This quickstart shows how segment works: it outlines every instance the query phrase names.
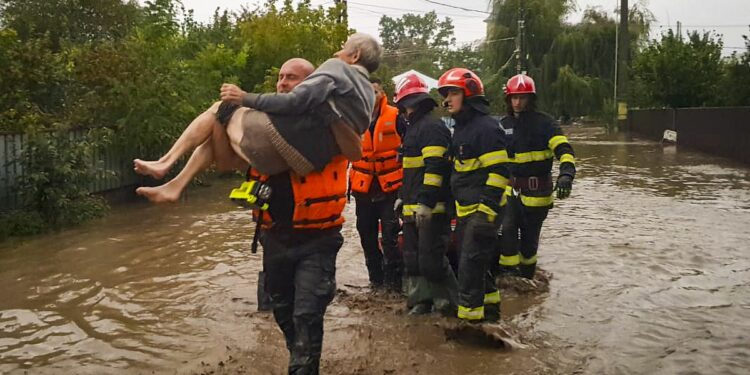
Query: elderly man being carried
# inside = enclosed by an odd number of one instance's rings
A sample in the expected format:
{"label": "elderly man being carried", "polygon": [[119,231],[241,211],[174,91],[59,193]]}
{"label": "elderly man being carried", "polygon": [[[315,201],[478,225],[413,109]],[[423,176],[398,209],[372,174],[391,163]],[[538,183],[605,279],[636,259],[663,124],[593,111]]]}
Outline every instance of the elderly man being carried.
{"label": "elderly man being carried", "polygon": [[[340,52],[323,64],[289,93],[275,94],[247,94],[235,85],[225,84],[221,90],[222,103],[217,103],[190,124],[168,152],[157,161],[134,160],[134,169],[139,174],[162,178],[183,154],[211,139],[214,160],[219,165],[237,165],[237,156],[264,174],[276,174],[290,169],[303,177],[313,171],[322,169],[334,156],[342,154],[352,161],[361,158],[360,136],[367,129],[374,104],[374,93],[368,79],[369,74],[378,68],[382,49],[376,40],[367,34],[357,33],[349,38]],[[154,202],[176,201],[185,185],[167,184],[152,188],[139,188],[136,192]],[[202,170],[195,167],[190,178]],[[226,129],[218,128],[217,123],[224,125]],[[210,162],[201,166],[206,168]]]}

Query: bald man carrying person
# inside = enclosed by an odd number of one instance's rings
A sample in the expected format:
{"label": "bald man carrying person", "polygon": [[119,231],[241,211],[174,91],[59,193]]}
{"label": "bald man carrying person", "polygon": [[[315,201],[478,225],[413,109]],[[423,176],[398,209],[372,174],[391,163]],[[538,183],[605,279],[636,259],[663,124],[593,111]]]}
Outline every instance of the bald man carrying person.
{"label": "bald man carrying person", "polygon": [[[213,156],[218,165],[234,164],[238,162],[231,152],[263,173],[269,175],[291,170],[303,177],[313,171],[320,171],[333,158],[341,154],[350,160],[358,160],[361,156],[360,136],[367,129],[374,104],[374,95],[367,76],[379,66],[382,48],[376,40],[369,35],[358,33],[349,38],[343,48],[290,92],[282,94],[248,94],[234,85],[224,84],[221,91],[222,103],[217,103],[191,123],[169,151],[157,161],[134,160],[134,171],[161,179],[184,153],[210,139],[214,148]],[[142,188],[136,191],[154,202],[175,201],[182,190],[166,188],[169,183],[155,188]],[[188,171],[193,176],[207,165],[203,163]],[[215,125],[217,120],[225,126],[224,135]]]}

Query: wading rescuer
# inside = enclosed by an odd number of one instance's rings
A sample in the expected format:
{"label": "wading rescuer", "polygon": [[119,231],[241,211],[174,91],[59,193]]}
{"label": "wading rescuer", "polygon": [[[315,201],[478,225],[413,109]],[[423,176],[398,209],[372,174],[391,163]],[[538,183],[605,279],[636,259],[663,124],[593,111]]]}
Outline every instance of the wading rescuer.
{"label": "wading rescuer", "polygon": [[[360,138],[369,125],[375,96],[368,78],[370,73],[378,68],[382,48],[372,36],[356,32],[344,43],[344,48],[324,63],[289,93],[263,94],[247,93],[234,84],[223,84],[221,90],[222,103],[217,103],[192,121],[165,155],[156,161],[134,160],[134,171],[160,180],[183,154],[211,140],[213,152],[205,162],[188,171],[183,175],[190,178],[214,161],[219,165],[236,163],[236,157],[264,173],[271,175],[291,170],[303,177],[313,171],[320,171],[337,155],[342,154],[351,160],[359,160],[362,154]],[[135,192],[154,202],[170,202],[178,199],[184,186],[170,182],[157,187],[140,187]]]}
{"label": "wading rescuer", "polygon": [[[553,205],[553,193],[556,189],[558,199],[565,199],[570,195],[576,171],[573,149],[557,124],[551,117],[536,110],[536,93],[534,81],[528,76],[521,74],[508,79],[505,87],[507,114],[501,121],[501,125],[505,130],[509,140],[508,152],[511,159],[512,180],[508,206],[502,225],[502,241],[500,261],[500,271],[505,274],[517,274],[530,279],[534,277],[537,261],[537,252],[542,224]],[[555,156],[559,161],[559,174],[554,190],[551,172]]]}
{"label": "wading rescuer", "polygon": [[[371,82],[376,98],[370,126],[362,136],[362,159],[353,163],[350,172],[350,188],[355,198],[356,206],[357,229],[359,234],[371,285],[376,288],[384,286],[389,290],[401,293],[402,261],[397,242],[399,223],[393,209],[398,191],[402,184],[402,174],[401,163],[398,159],[398,150],[401,145],[401,140],[396,128],[398,109],[388,104],[386,96],[381,86],[381,81],[373,78]],[[382,233],[382,239],[379,244],[379,225]]]}
{"label": "wading rescuer", "polygon": [[[263,265],[266,276],[265,291],[270,297],[274,317],[283,333],[290,355],[288,373],[293,374],[318,374],[322,347],[324,314],[336,291],[335,275],[337,254],[343,243],[343,238],[340,232],[344,220],[342,212],[346,202],[348,160],[342,155],[337,155],[321,169],[302,176],[291,170],[273,175],[262,175],[256,170],[249,171],[251,178],[243,187],[232,192],[232,197],[240,189],[238,196],[257,207],[254,214],[260,221],[260,241],[264,250]],[[367,49],[369,44],[363,44],[357,54],[364,65],[377,67],[380,60],[380,45],[373,45],[374,50]]]}
{"label": "wading rescuer", "polygon": [[416,75],[410,74],[397,83],[395,100],[400,112],[399,120],[405,122],[402,151],[403,155],[403,185],[399,194],[403,208],[403,253],[407,286],[407,305],[410,315],[426,314],[434,311],[454,317],[457,307],[457,281],[446,255],[451,228],[446,206],[450,199],[449,182],[451,166],[447,156],[451,138],[450,132],[440,119],[434,116],[433,111],[437,104],[429,95],[428,86]]}
{"label": "wading rescuer", "polygon": [[483,84],[477,75],[468,69],[454,68],[442,74],[439,80],[439,92],[445,98],[444,105],[455,121],[454,132],[450,152],[454,160],[450,186],[455,202],[458,219],[457,228],[459,245],[458,292],[458,318],[469,322],[495,321],[500,318],[500,295],[490,270],[496,261],[494,247],[501,218],[501,208],[505,203],[504,193],[509,180],[508,157],[505,147],[505,136],[495,120],[489,116],[489,106],[484,94]]}

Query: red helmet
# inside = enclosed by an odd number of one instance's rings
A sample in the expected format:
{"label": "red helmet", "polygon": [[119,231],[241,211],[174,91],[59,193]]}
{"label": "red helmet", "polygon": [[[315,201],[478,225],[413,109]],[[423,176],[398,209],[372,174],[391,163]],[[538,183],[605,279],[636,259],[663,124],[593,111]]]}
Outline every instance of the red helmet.
{"label": "red helmet", "polygon": [[394,103],[398,103],[407,96],[420,93],[425,94],[429,94],[429,89],[426,83],[420,77],[415,74],[411,73],[401,78],[396,84],[396,94],[394,98]]}
{"label": "red helmet", "polygon": [[523,94],[536,94],[535,84],[532,78],[524,74],[519,74],[510,78],[507,82],[504,88],[504,92],[506,95]]}
{"label": "red helmet", "polygon": [[443,97],[447,96],[448,90],[451,88],[458,88],[463,89],[466,98],[474,96],[479,96],[484,95],[484,90],[483,85],[479,77],[473,72],[464,68],[454,68],[447,71],[439,78],[438,85],[438,90]]}

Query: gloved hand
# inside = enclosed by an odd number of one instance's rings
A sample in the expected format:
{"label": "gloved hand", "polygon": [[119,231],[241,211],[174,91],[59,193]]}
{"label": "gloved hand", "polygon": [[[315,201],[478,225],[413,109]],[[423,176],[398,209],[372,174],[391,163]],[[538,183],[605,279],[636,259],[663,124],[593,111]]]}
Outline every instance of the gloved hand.
{"label": "gloved hand", "polygon": [[397,198],[394,202],[393,209],[396,216],[400,216],[402,213],[403,205],[403,201],[401,198]]}
{"label": "gloved hand", "polygon": [[420,227],[425,224],[428,224],[431,219],[432,215],[432,209],[424,204],[418,204],[415,210],[415,218],[417,227]]}
{"label": "gloved hand", "polygon": [[557,192],[557,199],[564,199],[570,196],[572,190],[572,186],[573,178],[569,175],[565,174],[559,176],[556,184],[555,189]]}

